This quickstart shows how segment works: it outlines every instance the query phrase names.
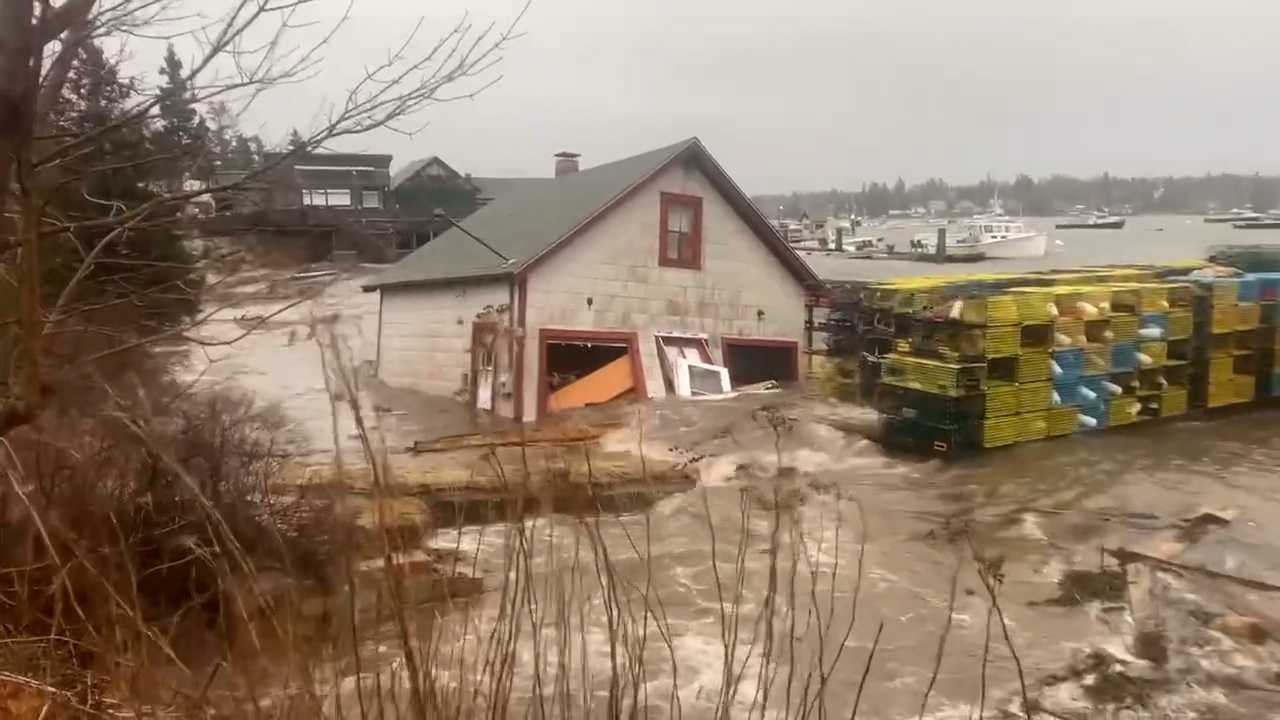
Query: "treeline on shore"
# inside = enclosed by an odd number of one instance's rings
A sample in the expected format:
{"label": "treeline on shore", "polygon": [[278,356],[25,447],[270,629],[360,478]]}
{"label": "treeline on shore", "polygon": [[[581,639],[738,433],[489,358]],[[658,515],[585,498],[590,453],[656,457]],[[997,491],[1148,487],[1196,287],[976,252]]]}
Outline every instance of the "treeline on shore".
{"label": "treeline on shore", "polygon": [[1229,174],[1175,177],[1118,177],[1106,173],[1085,179],[1060,174],[1038,180],[1022,173],[1010,182],[988,177],[974,184],[953,185],[936,177],[909,186],[901,177],[893,183],[870,182],[858,190],[833,189],[820,191],[757,195],[753,198],[765,216],[795,218],[805,213],[814,218],[854,213],[860,216],[879,217],[894,211],[923,210],[932,214],[968,214],[977,209],[989,207],[998,193],[1002,206],[1008,211],[1030,216],[1062,215],[1077,206],[1142,213],[1201,213],[1250,205],[1259,212],[1276,207],[1280,193],[1280,176]]}

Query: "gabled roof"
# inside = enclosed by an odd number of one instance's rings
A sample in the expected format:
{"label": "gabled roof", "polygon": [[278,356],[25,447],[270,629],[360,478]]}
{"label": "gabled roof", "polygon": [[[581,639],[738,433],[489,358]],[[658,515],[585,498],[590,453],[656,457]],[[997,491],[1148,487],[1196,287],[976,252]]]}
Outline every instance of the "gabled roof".
{"label": "gabled roof", "polygon": [[391,178],[390,189],[394,190],[404,183],[414,178],[423,169],[433,163],[439,163],[453,179],[464,179],[464,176],[459,173],[438,156],[433,155],[412,161],[394,173]]}
{"label": "gabled roof", "polygon": [[[818,278],[804,261],[784,241],[696,137],[675,144],[557,178],[515,182],[498,193],[494,200],[459,223],[468,231],[452,228],[377,276],[363,288],[367,289],[504,277],[520,273],[561,244],[674,161],[693,160],[746,223],[802,283],[818,283]],[[509,259],[505,261],[474,238],[479,238]]]}

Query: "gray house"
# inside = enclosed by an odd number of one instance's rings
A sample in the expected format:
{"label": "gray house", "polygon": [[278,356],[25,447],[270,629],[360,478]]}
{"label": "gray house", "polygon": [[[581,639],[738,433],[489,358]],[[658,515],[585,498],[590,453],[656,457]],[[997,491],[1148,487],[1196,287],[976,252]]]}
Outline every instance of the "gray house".
{"label": "gray house", "polygon": [[623,397],[660,397],[698,380],[694,372],[727,373],[732,384],[798,380],[807,288],[819,283],[809,266],[786,244],[698,139],[693,139],[581,171],[574,153],[557,154],[555,178],[472,182],[495,196],[483,207],[378,276],[364,288],[380,292],[377,372],[390,385],[467,398],[476,408],[528,421],[557,410]]}

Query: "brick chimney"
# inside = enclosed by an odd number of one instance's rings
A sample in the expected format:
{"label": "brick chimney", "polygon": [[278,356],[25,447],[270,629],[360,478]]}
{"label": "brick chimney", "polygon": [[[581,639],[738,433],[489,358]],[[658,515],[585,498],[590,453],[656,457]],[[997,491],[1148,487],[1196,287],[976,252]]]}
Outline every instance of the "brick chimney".
{"label": "brick chimney", "polygon": [[558,178],[575,173],[579,172],[579,160],[580,154],[567,151],[563,151],[555,154],[555,177]]}

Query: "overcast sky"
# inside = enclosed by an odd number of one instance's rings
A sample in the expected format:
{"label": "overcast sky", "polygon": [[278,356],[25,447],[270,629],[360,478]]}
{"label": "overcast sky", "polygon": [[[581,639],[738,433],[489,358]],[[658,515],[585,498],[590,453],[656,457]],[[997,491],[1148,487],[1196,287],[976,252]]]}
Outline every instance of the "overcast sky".
{"label": "overcast sky", "polygon": [[[396,168],[413,158],[437,153],[461,171],[479,175],[549,175],[554,151],[582,152],[584,166],[606,161],[697,135],[750,193],[855,186],[866,180],[940,176],[956,182],[1018,174],[1174,174],[1231,171],[1280,173],[1280,0],[794,0],[785,3],[750,0],[535,0],[500,68],[502,80],[475,100],[433,108],[423,119],[431,124],[413,138],[383,133],[346,144],[343,149],[391,152]],[[356,0],[353,19],[328,46],[326,71],[317,80],[267,96],[245,121],[268,139],[280,139],[291,125],[307,126],[315,108],[338,96],[352,66],[383,54],[426,12],[429,29],[441,27],[465,8],[479,21],[511,19],[521,0]]]}

